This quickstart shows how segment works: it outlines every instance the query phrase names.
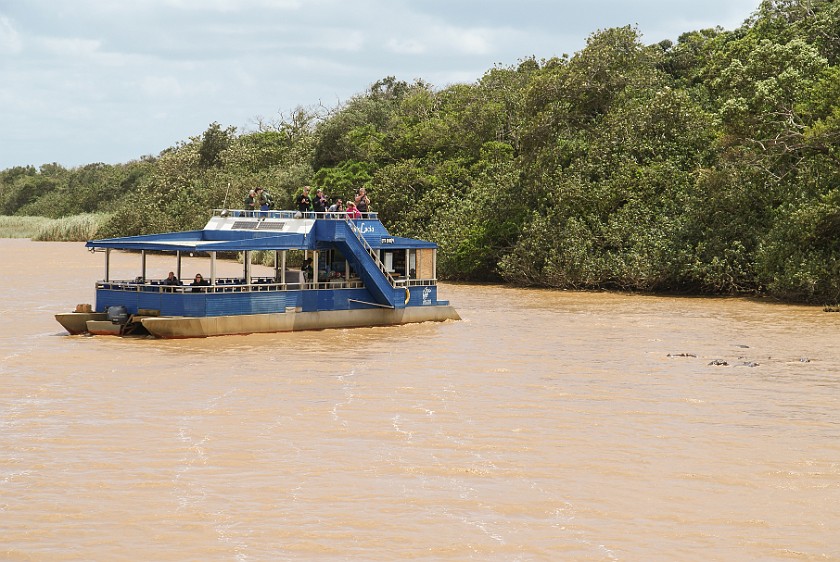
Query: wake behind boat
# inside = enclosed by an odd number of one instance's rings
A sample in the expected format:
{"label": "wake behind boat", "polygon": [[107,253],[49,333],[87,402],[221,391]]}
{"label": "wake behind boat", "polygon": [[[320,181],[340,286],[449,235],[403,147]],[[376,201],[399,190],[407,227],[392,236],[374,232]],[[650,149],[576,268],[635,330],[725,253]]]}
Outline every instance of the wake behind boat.
{"label": "wake behind boat", "polygon": [[[96,282],[96,304],[88,310],[80,304],[74,312],[55,315],[70,334],[82,333],[123,335],[148,334],[163,338],[185,338],[240,334],[389,325],[461,319],[450,303],[438,299],[436,271],[436,244],[422,240],[392,236],[373,212],[362,219],[349,219],[345,213],[302,213],[291,211],[256,211],[216,210],[203,230],[113,238],[88,241],[85,247],[105,254],[105,279]],[[206,255],[209,259],[210,277],[197,286],[167,285],[163,279],[146,279],[146,252],[173,253],[179,279],[181,275],[181,257],[184,253]],[[137,251],[140,256],[140,274],[133,280],[110,280],[110,252],[114,250]],[[242,254],[244,264],[241,278],[216,276],[216,256]],[[267,277],[252,276],[250,260],[253,251],[274,251],[274,275]],[[311,259],[311,268],[287,267],[289,262],[308,264]]]}

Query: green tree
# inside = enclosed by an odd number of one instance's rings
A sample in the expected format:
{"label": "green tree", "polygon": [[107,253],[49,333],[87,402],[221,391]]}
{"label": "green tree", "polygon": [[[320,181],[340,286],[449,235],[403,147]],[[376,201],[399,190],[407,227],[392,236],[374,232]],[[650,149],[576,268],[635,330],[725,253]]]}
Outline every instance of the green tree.
{"label": "green tree", "polygon": [[235,127],[229,127],[223,130],[217,122],[213,122],[202,135],[200,145],[198,149],[199,161],[199,166],[205,169],[221,165],[222,161],[222,154],[230,145],[235,135]]}

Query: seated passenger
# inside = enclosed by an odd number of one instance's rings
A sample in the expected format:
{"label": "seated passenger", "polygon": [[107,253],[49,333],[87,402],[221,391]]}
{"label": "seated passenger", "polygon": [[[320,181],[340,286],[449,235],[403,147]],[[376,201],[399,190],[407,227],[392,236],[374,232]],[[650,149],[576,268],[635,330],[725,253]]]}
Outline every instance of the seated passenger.
{"label": "seated passenger", "polygon": [[[196,274],[194,281],[190,285],[194,287],[203,286],[209,286],[210,282],[204,279],[201,274]],[[192,292],[199,292],[202,290],[198,288],[194,288]]]}
{"label": "seated passenger", "polygon": [[175,278],[174,272],[170,271],[167,278],[162,282],[163,285],[178,286],[182,284],[180,280],[176,277]]}

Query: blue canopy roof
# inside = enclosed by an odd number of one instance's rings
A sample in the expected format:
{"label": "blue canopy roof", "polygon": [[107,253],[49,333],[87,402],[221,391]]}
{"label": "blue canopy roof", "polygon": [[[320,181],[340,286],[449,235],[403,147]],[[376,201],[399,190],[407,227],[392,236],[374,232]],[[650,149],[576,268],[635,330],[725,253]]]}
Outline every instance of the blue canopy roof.
{"label": "blue canopy roof", "polygon": [[[336,241],[337,225],[342,225],[344,221],[328,220],[284,219],[245,220],[241,217],[214,216],[203,230],[198,230],[101,239],[88,241],[86,247],[130,250],[200,252],[233,252],[263,250],[297,250],[315,249]],[[355,226],[372,248],[377,249],[436,248],[436,244],[418,239],[391,236],[379,220],[354,221]]]}

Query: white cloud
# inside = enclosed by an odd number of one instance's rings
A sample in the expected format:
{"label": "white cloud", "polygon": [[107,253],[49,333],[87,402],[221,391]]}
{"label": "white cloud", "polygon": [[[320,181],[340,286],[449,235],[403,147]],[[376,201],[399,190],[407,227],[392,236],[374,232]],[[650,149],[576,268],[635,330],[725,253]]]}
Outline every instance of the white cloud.
{"label": "white cloud", "polygon": [[449,45],[453,46],[461,53],[473,55],[483,55],[492,52],[492,38],[495,34],[493,30],[485,29],[466,29],[448,28],[444,34],[448,41]]}
{"label": "white cloud", "polygon": [[144,94],[148,96],[166,98],[180,97],[183,93],[184,89],[177,78],[166,76],[145,76],[140,83],[140,87]]}
{"label": "white cloud", "polygon": [[55,55],[77,57],[89,56],[95,54],[101,46],[101,42],[97,40],[93,40],[77,38],[62,38],[50,37],[42,40],[42,44],[47,52]]}
{"label": "white cloud", "polygon": [[200,0],[161,0],[164,7],[173,7],[185,10],[205,11],[208,10],[220,12],[238,12],[262,8],[282,10],[289,10],[300,9],[303,5],[301,0]]}
{"label": "white cloud", "polygon": [[404,54],[419,55],[428,51],[426,45],[419,41],[414,39],[391,39],[387,41],[386,46],[391,52],[398,54]]}
{"label": "white cloud", "polygon": [[23,47],[20,36],[10,19],[4,16],[0,15],[0,53],[18,54],[22,51]]}
{"label": "white cloud", "polygon": [[334,27],[323,30],[317,33],[315,43],[309,47],[313,50],[325,49],[335,51],[344,51],[357,52],[363,49],[366,43],[366,37],[364,32],[360,31]]}

